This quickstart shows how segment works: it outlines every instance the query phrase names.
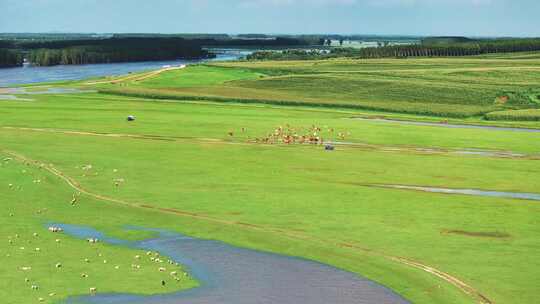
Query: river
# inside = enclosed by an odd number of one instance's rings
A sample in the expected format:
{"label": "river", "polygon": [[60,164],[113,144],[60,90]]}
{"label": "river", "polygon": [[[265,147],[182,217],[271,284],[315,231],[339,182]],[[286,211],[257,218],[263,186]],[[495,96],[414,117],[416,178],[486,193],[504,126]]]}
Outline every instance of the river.
{"label": "river", "polygon": [[107,76],[123,75],[134,72],[158,69],[170,65],[194,64],[209,61],[222,61],[235,60],[245,56],[252,52],[247,50],[230,49],[228,50],[219,50],[215,59],[187,60],[159,61],[122,63],[99,64],[77,65],[63,65],[48,67],[38,67],[26,65],[23,67],[0,69],[0,88],[35,83],[86,79]]}
{"label": "river", "polygon": [[201,287],[171,294],[147,296],[124,294],[99,294],[92,296],[73,297],[64,302],[71,304],[79,303],[98,304],[248,304],[298,304],[302,303],[317,304],[408,304],[409,302],[385,287],[349,272],[309,260],[235,247],[218,241],[199,239],[161,230],[152,230],[159,233],[158,237],[138,242],[131,242],[109,237],[90,227],[56,224],[69,235],[82,239],[95,238],[112,245],[121,245],[139,249],[155,251],[174,260],[188,269],[191,275],[199,281]]}

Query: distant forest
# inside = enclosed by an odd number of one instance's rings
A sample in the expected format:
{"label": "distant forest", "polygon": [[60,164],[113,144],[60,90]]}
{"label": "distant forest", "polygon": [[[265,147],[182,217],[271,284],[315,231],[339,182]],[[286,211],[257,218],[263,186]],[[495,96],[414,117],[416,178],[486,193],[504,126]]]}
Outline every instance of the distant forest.
{"label": "distant forest", "polygon": [[93,40],[76,40],[32,42],[25,43],[21,46],[28,51],[27,58],[33,65],[42,66],[82,64],[142,61],[183,59],[204,58],[210,57],[213,55],[202,49],[200,45],[188,40],[177,38],[109,38],[111,39]]}
{"label": "distant forest", "polygon": [[18,37],[14,34],[2,34],[0,36],[11,40],[0,40],[0,67],[22,66],[24,56],[33,65],[42,66],[102,63],[147,61],[185,59],[211,58],[215,55],[203,48],[208,47],[296,47],[314,43],[303,39],[278,37],[270,39],[253,39],[241,38],[233,39],[228,36],[216,35],[192,34],[181,37],[173,35],[123,34],[91,39],[86,36],[67,36],[66,40],[58,36],[37,36],[29,34],[22,34]]}
{"label": "distant forest", "polygon": [[[25,57],[32,65],[45,66],[64,64],[80,64],[124,62],[208,58],[216,56],[204,48],[229,48],[244,47],[268,49],[278,48],[278,51],[260,51],[248,56],[247,60],[293,60],[320,59],[341,57],[358,58],[388,58],[468,56],[495,53],[530,51],[540,51],[540,38],[471,39],[463,37],[431,37],[421,40],[417,37],[314,35],[283,35],[279,37],[261,34],[245,34],[234,36],[223,34],[53,34],[18,34],[0,33],[0,67],[8,67],[21,66]],[[335,47],[328,46],[332,40],[347,41],[364,41],[377,42],[378,46],[365,48]],[[391,41],[403,42],[392,46]]]}
{"label": "distant forest", "polygon": [[21,66],[23,63],[23,58],[21,53],[7,49],[4,49],[0,48],[0,68],[3,68]]}
{"label": "distant forest", "polygon": [[540,51],[540,39],[536,38],[508,39],[487,39],[475,40],[462,37],[433,37],[424,39],[421,44],[399,45],[392,46],[381,43],[378,47],[358,48],[333,48],[326,50],[306,50],[294,49],[282,51],[262,51],[251,54],[246,58],[249,60],[298,60],[319,59],[343,57],[358,58],[383,58],[434,57],[469,56],[496,53],[502,53],[532,51]]}

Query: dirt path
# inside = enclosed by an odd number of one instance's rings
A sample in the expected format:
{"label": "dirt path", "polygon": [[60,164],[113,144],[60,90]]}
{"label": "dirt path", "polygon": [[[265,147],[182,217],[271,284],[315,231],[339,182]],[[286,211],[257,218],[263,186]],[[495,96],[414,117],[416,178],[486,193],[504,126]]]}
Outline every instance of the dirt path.
{"label": "dirt path", "polygon": [[83,83],[83,85],[109,84],[116,84],[121,82],[130,81],[140,81],[155,77],[162,73],[169,71],[183,69],[187,66],[183,65],[180,65],[182,66],[174,67],[164,68],[154,71],[142,74],[140,74],[128,76],[121,78],[109,80],[92,82]]}
{"label": "dirt path", "polygon": [[253,224],[226,220],[176,209],[155,207],[145,203],[140,203],[130,202],[95,193],[84,188],[79,182],[65,174],[51,164],[47,164],[27,157],[21,154],[11,151],[3,150],[1,151],[19,162],[36,166],[45,170],[61,179],[74,190],[81,193],[98,200],[130,207],[151,210],[156,212],[170,214],[227,225],[239,227],[247,229],[276,234],[290,238],[321,243],[326,245],[330,244],[336,247],[351,249],[366,254],[382,257],[400,264],[415,268],[431,274],[439,278],[456,287],[466,294],[473,298],[477,303],[486,304],[492,304],[493,302],[479,291],[456,277],[435,268],[407,258],[389,255],[379,252],[374,251],[368,248],[344,242],[333,240],[321,239],[298,232]]}

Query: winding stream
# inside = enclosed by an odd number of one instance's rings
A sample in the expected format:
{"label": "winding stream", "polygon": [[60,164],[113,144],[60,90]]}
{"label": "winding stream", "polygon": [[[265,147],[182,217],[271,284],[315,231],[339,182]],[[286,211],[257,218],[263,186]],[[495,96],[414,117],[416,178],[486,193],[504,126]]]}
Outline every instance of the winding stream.
{"label": "winding stream", "polygon": [[392,188],[394,189],[411,190],[427,192],[435,193],[454,194],[458,194],[489,197],[508,198],[527,200],[531,200],[540,201],[540,194],[532,193],[508,192],[492,191],[488,191],[472,189],[453,189],[447,188],[427,187],[417,186],[395,185],[374,185],[375,187]]}
{"label": "winding stream", "polygon": [[426,126],[442,127],[446,128],[465,129],[478,129],[485,130],[502,131],[506,131],[525,132],[540,133],[540,129],[522,128],[507,127],[489,126],[477,125],[455,124],[451,124],[432,122],[412,121],[400,120],[377,118],[365,118],[355,117],[351,119],[358,120],[374,122],[405,125]]}
{"label": "winding stream", "polygon": [[197,288],[168,295],[143,296],[123,294],[100,294],[93,296],[76,297],[69,299],[64,303],[113,304],[265,304],[396,304],[403,304],[408,302],[390,290],[355,274],[313,261],[235,247],[221,242],[194,238],[161,230],[150,230],[160,233],[157,238],[136,242],[132,242],[111,238],[89,227],[66,225],[55,225],[63,228],[65,233],[82,239],[97,238],[104,242],[145,250],[156,251],[187,267],[192,277],[196,278],[202,285]]}

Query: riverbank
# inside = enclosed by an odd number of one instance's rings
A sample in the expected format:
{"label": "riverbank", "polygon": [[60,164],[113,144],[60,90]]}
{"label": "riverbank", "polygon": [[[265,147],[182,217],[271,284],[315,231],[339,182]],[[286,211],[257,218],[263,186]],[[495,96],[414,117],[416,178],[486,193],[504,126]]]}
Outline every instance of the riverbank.
{"label": "riverbank", "polygon": [[94,64],[84,65],[70,65],[47,67],[35,67],[29,66],[13,68],[0,69],[0,88],[5,87],[42,83],[63,82],[103,77],[106,76],[117,76],[146,71],[160,69],[166,66],[175,66],[195,64],[203,62],[214,61],[222,61],[235,60],[241,57],[243,53],[234,50],[229,53],[223,51],[213,59],[187,60],[159,61],[138,62],[126,63]]}

